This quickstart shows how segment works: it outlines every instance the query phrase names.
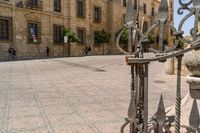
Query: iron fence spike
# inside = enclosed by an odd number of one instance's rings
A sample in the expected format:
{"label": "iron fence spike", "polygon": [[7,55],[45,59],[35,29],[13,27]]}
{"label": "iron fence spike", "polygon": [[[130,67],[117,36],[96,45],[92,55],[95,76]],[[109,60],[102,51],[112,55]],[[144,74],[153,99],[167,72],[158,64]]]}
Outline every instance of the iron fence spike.
{"label": "iron fence spike", "polygon": [[163,126],[165,121],[166,121],[166,116],[164,104],[163,99],[163,97],[161,93],[158,109],[157,112],[156,121],[157,121],[159,125]]}
{"label": "iron fence spike", "polygon": [[192,128],[197,129],[199,128],[200,122],[200,118],[197,102],[195,98],[192,105],[192,107],[189,119],[189,123]]}
{"label": "iron fence spike", "polygon": [[166,21],[168,18],[168,14],[169,10],[168,7],[169,9],[168,5],[168,1],[166,0],[161,0],[160,5],[158,11],[159,12],[158,19],[161,21]]}
{"label": "iron fence spike", "polygon": [[132,96],[131,99],[128,111],[128,119],[131,121],[135,121],[136,111],[136,109],[135,100]]}
{"label": "iron fence spike", "polygon": [[159,41],[159,45],[161,49],[160,48],[160,52],[163,52],[164,50],[164,46],[163,42],[164,38],[164,27],[166,22],[167,22],[169,10],[168,7],[168,1],[166,0],[161,0],[161,1],[158,12],[159,12],[158,19],[160,23],[160,30]]}
{"label": "iron fence spike", "polygon": [[132,0],[128,0],[127,5],[125,19],[126,24],[133,23],[134,21],[135,12],[134,11],[134,6]]}

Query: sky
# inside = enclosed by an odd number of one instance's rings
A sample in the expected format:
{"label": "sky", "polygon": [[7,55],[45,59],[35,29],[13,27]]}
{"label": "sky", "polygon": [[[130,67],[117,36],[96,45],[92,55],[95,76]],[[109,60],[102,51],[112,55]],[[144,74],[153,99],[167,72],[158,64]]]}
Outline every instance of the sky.
{"label": "sky", "polygon": [[[184,16],[188,14],[188,11],[184,11],[184,14],[183,15],[179,15],[177,14],[177,10],[180,6],[178,2],[178,0],[175,0],[174,7],[174,24],[177,29],[178,27],[178,26],[180,22],[180,21]],[[186,36],[189,35],[191,27],[192,28],[194,24],[194,16],[191,17],[191,18],[186,21],[184,25],[182,30],[184,31],[184,35]],[[186,1],[186,2],[189,0],[182,0],[183,2]]]}

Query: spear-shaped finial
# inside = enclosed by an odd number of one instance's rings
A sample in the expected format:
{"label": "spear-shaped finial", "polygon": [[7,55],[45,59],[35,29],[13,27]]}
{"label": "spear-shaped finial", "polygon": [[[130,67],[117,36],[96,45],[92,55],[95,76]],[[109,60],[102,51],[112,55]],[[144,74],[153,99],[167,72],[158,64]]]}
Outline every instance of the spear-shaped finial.
{"label": "spear-shaped finial", "polygon": [[198,39],[197,38],[198,26],[199,21],[200,7],[200,1],[198,0],[193,0],[193,5],[195,9],[195,21],[193,30],[191,32],[192,37],[193,35],[194,40]]}
{"label": "spear-shaped finial", "polygon": [[159,14],[158,19],[164,21],[166,21],[168,18],[169,9],[167,8],[169,8],[168,5],[168,1],[166,0],[161,0],[158,12],[159,12]]}
{"label": "spear-shaped finial", "polygon": [[134,11],[134,6],[132,0],[128,0],[127,2],[127,6],[126,11],[125,20],[126,24],[133,23],[134,21],[135,12]]}
{"label": "spear-shaped finial", "polygon": [[197,102],[195,98],[193,102],[192,108],[189,119],[189,123],[191,127],[197,130],[199,128],[200,122],[200,118]]}
{"label": "spear-shaped finial", "polygon": [[163,125],[166,119],[165,107],[164,106],[163,97],[161,93],[159,104],[157,111],[156,120],[157,121],[159,125]]}
{"label": "spear-shaped finial", "polygon": [[159,40],[160,52],[163,52],[164,50],[164,46],[163,42],[164,38],[164,27],[166,22],[167,22],[169,10],[168,9],[168,1],[166,0],[161,0],[160,6],[158,12],[159,12],[158,19],[160,23],[160,31]]}
{"label": "spear-shaped finial", "polygon": [[[131,25],[135,24],[137,17],[137,9],[134,9],[134,4],[132,0],[128,0],[127,5],[125,20],[127,25],[131,26]],[[128,53],[131,54],[132,54],[133,50],[133,35],[134,37],[133,33],[132,26],[128,31]]]}
{"label": "spear-shaped finial", "polygon": [[159,132],[160,133],[163,131],[163,127],[166,120],[166,116],[164,104],[162,94],[161,95],[158,108],[156,116],[156,119],[155,117],[157,124],[158,122],[158,126],[157,129]]}

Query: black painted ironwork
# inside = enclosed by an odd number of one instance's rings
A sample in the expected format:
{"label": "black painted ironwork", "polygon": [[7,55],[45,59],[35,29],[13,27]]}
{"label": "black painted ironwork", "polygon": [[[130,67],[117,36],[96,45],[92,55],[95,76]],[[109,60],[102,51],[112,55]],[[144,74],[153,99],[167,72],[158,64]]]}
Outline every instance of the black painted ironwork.
{"label": "black painted ironwork", "polygon": [[[177,11],[178,15],[182,15],[185,10],[190,12],[181,20],[177,30],[173,25],[168,24],[168,13],[169,15],[168,6],[168,0],[161,0],[159,9],[158,11],[159,13],[157,18],[147,31],[145,34],[137,27],[140,27],[138,22],[139,10],[140,1],[138,0],[136,5],[132,0],[128,0],[127,10],[126,15],[126,23],[123,30],[119,34],[117,38],[117,46],[120,51],[126,55],[127,64],[131,66],[132,81],[131,86],[131,94],[130,103],[128,111],[128,118],[125,119],[126,122],[124,124],[121,128],[121,133],[124,133],[124,130],[127,125],[130,124],[130,133],[144,132],[145,133],[154,131],[154,133],[161,133],[163,132],[168,133],[172,132],[170,130],[171,124],[165,114],[164,104],[162,96],[161,96],[157,112],[153,118],[149,122],[148,117],[148,64],[154,61],[158,61],[162,62],[167,60],[169,58],[176,57],[178,60],[177,87],[176,91],[175,128],[175,132],[178,133],[180,132],[181,101],[181,66],[182,58],[184,54],[195,49],[200,48],[200,34],[198,34],[198,29],[200,10],[200,0],[190,0],[184,3],[183,0],[178,0],[180,7]],[[175,40],[173,48],[166,48],[163,43],[164,37],[165,32],[164,31],[165,26],[168,26],[173,32],[173,36],[175,36]],[[194,25],[190,32],[191,36],[191,40],[183,37],[184,32],[182,29],[185,23],[191,16],[195,16]],[[159,30],[159,40],[158,49],[153,48],[150,42],[149,36],[158,26]],[[121,48],[119,43],[120,37],[125,30],[128,30],[129,36],[128,51],[126,51]],[[145,45],[148,45],[148,50],[155,55],[151,57],[145,57],[143,54]],[[180,41],[182,41],[191,46],[186,48],[177,50],[178,45]],[[132,50],[135,46],[134,51]]]}

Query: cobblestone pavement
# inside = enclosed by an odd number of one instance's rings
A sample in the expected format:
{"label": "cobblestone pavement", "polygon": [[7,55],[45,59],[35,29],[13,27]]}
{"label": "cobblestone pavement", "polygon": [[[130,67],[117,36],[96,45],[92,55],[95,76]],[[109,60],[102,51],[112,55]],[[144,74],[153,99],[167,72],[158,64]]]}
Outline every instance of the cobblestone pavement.
{"label": "cobblestone pavement", "polygon": [[[0,132],[3,133],[119,133],[119,128],[122,125],[127,114],[127,110],[129,102],[130,71],[130,67],[125,65],[124,60],[124,56],[92,56],[88,57],[65,58],[55,59],[50,59],[26,61],[6,62],[0,63]],[[157,110],[158,100],[162,92],[166,106],[173,105],[175,100],[175,90],[176,76],[171,76],[163,74],[163,64],[153,63],[150,66],[149,97],[150,103],[149,108],[150,112],[150,116]],[[188,86],[185,82],[185,78],[183,76],[183,95],[185,95]]]}

